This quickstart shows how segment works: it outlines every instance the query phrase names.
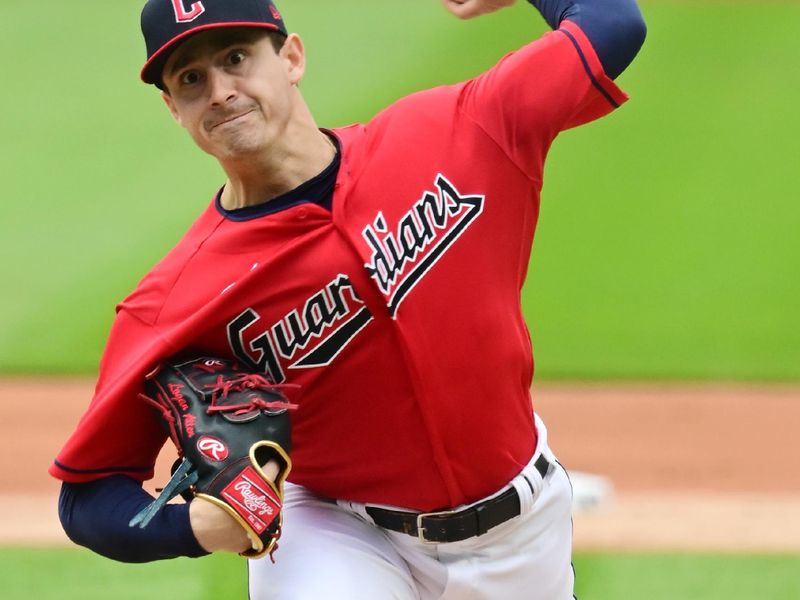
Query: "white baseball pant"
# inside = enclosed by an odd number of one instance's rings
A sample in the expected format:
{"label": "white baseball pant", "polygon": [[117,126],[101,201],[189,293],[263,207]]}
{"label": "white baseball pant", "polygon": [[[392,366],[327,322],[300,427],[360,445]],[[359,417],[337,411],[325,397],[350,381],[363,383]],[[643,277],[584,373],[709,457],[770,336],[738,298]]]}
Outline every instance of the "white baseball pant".
{"label": "white baseball pant", "polygon": [[[362,504],[321,499],[299,485],[286,484],[283,531],[274,565],[268,557],[249,562],[249,588],[251,600],[573,600],[574,575],[571,562],[572,533],[571,510],[571,488],[567,475],[548,447],[546,429],[537,415],[539,443],[531,462],[500,493],[512,486],[517,489],[521,502],[521,514],[477,537],[457,542],[429,544],[407,534],[390,531],[375,526]],[[554,465],[543,479],[533,465],[541,453]]]}

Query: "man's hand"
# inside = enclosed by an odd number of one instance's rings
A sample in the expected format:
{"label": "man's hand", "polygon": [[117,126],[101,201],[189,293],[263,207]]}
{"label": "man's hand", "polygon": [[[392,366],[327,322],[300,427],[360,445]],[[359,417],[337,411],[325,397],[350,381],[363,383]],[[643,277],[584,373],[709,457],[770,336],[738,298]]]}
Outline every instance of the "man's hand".
{"label": "man's hand", "polygon": [[514,4],[517,0],[442,0],[442,3],[449,12],[461,19],[468,19],[493,12],[510,6]]}
{"label": "man's hand", "polygon": [[[201,547],[209,552],[222,551],[241,553],[251,548],[251,541],[242,527],[223,509],[201,498],[194,498],[189,507],[190,522],[194,535]],[[265,475],[273,481],[279,473],[279,465],[274,461],[269,461],[263,468]]]}
{"label": "man's hand", "polygon": [[252,544],[244,529],[224,510],[201,498],[194,498],[189,506],[190,523],[195,537],[202,548],[208,552],[223,551],[239,553],[250,549]]}

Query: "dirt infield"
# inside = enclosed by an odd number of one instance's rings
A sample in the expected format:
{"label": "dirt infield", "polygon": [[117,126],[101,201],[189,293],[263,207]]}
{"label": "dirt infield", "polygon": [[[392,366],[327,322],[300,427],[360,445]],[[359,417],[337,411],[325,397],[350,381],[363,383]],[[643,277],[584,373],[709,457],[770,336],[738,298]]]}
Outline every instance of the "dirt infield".
{"label": "dirt infield", "polygon": [[[551,444],[568,469],[603,475],[613,484],[613,494],[596,508],[575,514],[575,542],[578,549],[626,549],[649,550],[676,549],[800,551],[800,445],[794,432],[800,422],[800,388],[785,387],[650,385],[548,385],[534,386],[534,404],[548,426]],[[45,473],[48,465],[77,422],[92,393],[92,382],[81,379],[8,379],[0,382],[0,400],[4,410],[0,430],[4,460],[0,467],[0,544],[50,545],[67,542],[56,520],[57,483]],[[163,483],[164,465],[160,465],[159,483]]]}
{"label": "dirt infield", "polygon": [[800,551],[800,442],[795,431],[800,423],[800,389],[791,387],[642,385],[641,384],[589,386],[567,385],[534,388],[534,403],[549,427],[552,443],[562,462],[570,469],[601,473],[611,479],[615,490],[610,502],[594,511],[575,514],[575,547],[586,549]]}

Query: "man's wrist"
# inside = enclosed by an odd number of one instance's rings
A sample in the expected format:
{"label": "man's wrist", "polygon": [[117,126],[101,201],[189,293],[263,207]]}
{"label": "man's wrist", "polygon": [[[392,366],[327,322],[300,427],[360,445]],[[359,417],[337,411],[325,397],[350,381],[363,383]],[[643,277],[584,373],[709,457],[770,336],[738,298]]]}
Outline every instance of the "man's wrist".
{"label": "man's wrist", "polygon": [[236,520],[223,509],[200,498],[196,498],[189,504],[189,518],[192,531],[199,545],[208,552],[225,551],[239,553],[250,549],[252,544],[246,532]]}

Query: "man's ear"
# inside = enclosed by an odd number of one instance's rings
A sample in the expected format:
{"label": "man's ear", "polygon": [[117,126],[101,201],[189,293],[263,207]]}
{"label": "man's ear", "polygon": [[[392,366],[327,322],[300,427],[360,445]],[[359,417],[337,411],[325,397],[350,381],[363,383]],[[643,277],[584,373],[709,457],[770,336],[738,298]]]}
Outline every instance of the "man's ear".
{"label": "man's ear", "polygon": [[290,83],[297,86],[304,76],[305,68],[305,52],[304,45],[300,37],[296,34],[292,33],[286,39],[278,55],[287,63],[287,72]]}
{"label": "man's ear", "polygon": [[165,91],[161,91],[161,96],[168,108],[170,112],[175,120],[179,125],[183,126],[181,118],[178,112],[174,101],[170,94]]}

